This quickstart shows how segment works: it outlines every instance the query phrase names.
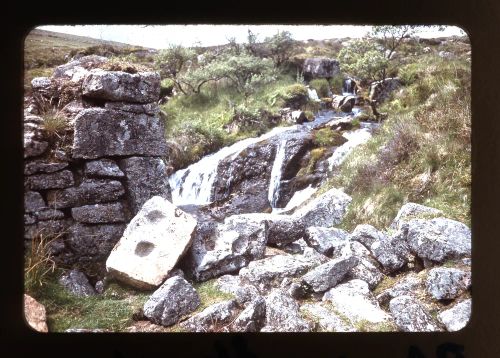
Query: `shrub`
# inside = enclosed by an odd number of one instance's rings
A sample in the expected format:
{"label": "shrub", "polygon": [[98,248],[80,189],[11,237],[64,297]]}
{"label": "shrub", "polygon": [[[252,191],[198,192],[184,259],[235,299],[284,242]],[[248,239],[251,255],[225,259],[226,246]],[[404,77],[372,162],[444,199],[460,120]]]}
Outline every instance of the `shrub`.
{"label": "shrub", "polygon": [[308,84],[314,89],[315,89],[319,97],[328,97],[329,91],[330,91],[330,87],[328,81],[325,79],[314,79]]}
{"label": "shrub", "polygon": [[281,87],[269,94],[268,101],[270,105],[276,105],[280,107],[290,107],[298,109],[306,104],[309,100],[307,89],[303,84],[297,84],[297,83],[285,87]]}
{"label": "shrub", "polygon": [[338,132],[334,131],[329,128],[323,128],[314,132],[314,136],[313,143],[318,146],[325,147],[338,146],[346,142],[346,139]]}

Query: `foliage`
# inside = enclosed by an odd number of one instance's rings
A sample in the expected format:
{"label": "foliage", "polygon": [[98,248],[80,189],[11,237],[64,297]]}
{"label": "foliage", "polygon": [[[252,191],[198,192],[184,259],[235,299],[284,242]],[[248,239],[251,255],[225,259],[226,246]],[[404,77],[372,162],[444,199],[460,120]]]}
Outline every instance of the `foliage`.
{"label": "foliage", "polygon": [[308,102],[308,95],[307,88],[302,84],[296,83],[285,87],[281,87],[272,92],[269,93],[268,97],[268,101],[271,106],[276,104],[280,107],[291,107],[298,108],[304,105]]}
{"label": "foliage", "polygon": [[328,81],[325,79],[313,79],[309,84],[312,88],[316,90],[317,93],[320,98],[328,97],[328,94],[330,90],[330,86]]}
{"label": "foliage", "polygon": [[54,272],[56,266],[51,256],[50,246],[53,241],[59,238],[63,234],[57,235],[48,235],[42,232],[38,233],[40,234],[34,236],[29,245],[27,253],[25,254],[24,269],[24,283],[26,292],[30,292],[45,284],[49,275]]}
{"label": "foliage", "polygon": [[365,38],[364,39],[354,40],[349,46],[343,47],[339,54],[339,59],[342,72],[344,72],[369,82],[380,80],[385,78],[385,74],[389,66],[389,60],[384,55],[383,51],[380,50],[374,42]]}
{"label": "foliage", "polygon": [[330,128],[323,128],[315,131],[314,134],[313,143],[318,146],[323,147],[328,147],[337,146],[342,144],[346,141],[338,131],[334,131]]}
{"label": "foliage", "polygon": [[290,32],[286,31],[281,31],[271,37],[265,38],[264,43],[269,51],[275,66],[279,68],[289,59],[293,52],[294,41]]}

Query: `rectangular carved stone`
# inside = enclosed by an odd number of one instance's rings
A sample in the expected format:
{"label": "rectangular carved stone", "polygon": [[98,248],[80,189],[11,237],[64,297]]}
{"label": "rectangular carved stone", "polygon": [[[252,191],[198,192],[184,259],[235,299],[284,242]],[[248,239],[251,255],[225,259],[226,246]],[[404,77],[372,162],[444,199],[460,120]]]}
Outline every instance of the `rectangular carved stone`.
{"label": "rectangular carved stone", "polygon": [[75,127],[73,149],[73,158],[92,159],[109,156],[127,156],[132,155],[155,156],[165,156],[167,152],[167,147],[164,135],[164,122],[159,117],[100,108],[89,108],[80,112],[75,118]]}
{"label": "rectangular carved stone", "polygon": [[66,188],[74,185],[73,173],[68,170],[62,170],[64,171],[54,173],[46,174],[40,174],[29,176],[25,179],[25,184],[29,189],[34,190],[55,189]]}
{"label": "rectangular carved stone", "polygon": [[126,220],[124,209],[121,203],[117,202],[117,203],[100,204],[90,205],[74,208],[71,210],[73,218],[77,221],[85,223],[106,223],[125,222]]}
{"label": "rectangular carved stone", "polygon": [[83,181],[81,185],[77,187],[73,187],[62,190],[55,190],[47,192],[47,200],[50,207],[57,208],[64,208],[81,206],[89,204],[93,204],[107,202],[116,200],[125,193],[123,186],[119,181],[113,180],[104,180],[88,179]]}
{"label": "rectangular carved stone", "polygon": [[36,161],[32,161],[34,162],[29,162],[25,164],[24,171],[24,175],[30,175],[40,173],[52,173],[63,169],[68,166],[68,162],[52,162]]}

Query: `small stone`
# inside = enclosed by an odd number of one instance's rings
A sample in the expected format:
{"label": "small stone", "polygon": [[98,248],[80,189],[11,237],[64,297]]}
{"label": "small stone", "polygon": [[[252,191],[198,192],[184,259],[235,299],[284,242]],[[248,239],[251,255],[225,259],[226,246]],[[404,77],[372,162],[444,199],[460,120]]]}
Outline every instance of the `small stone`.
{"label": "small stone", "polygon": [[366,248],[370,248],[373,243],[377,241],[382,241],[386,239],[386,235],[381,232],[374,227],[366,224],[356,226],[349,239],[353,241],[357,241],[364,245]]}
{"label": "small stone", "polygon": [[114,223],[125,222],[126,220],[123,204],[118,202],[116,203],[111,203],[88,205],[71,209],[72,216],[75,220],[79,222],[92,224],[99,223]]}
{"label": "small stone", "polygon": [[377,240],[370,246],[370,250],[378,262],[389,272],[394,272],[400,269],[408,263],[408,258],[410,251],[406,241],[399,231],[398,233],[390,237],[383,236],[382,239]]}
{"label": "small stone", "polygon": [[95,177],[100,178],[105,177],[120,178],[126,175],[121,171],[116,162],[110,159],[102,159],[100,160],[96,160],[85,163],[84,168],[84,175],[91,178]]}
{"label": "small stone", "polygon": [[406,203],[401,207],[393,221],[390,226],[390,229],[396,230],[407,229],[407,224],[410,220],[419,218],[423,218],[426,216],[433,216],[442,215],[442,211],[437,209],[414,203]]}
{"label": "small stone", "polygon": [[158,115],[160,112],[160,108],[156,102],[144,104],[133,103],[121,102],[105,102],[105,108],[134,113],[139,114],[146,114],[154,116]]}
{"label": "small stone", "polygon": [[44,306],[29,295],[24,294],[24,313],[26,320],[30,327],[39,332],[48,332],[48,329],[46,321],[46,311]]}
{"label": "small stone", "polygon": [[68,290],[68,291],[77,296],[82,296],[84,297],[96,295],[96,291],[90,284],[85,274],[77,270],[72,270],[62,275],[58,282]]}
{"label": "small stone", "polygon": [[471,310],[471,299],[468,299],[458,303],[451,308],[442,312],[438,315],[438,319],[446,326],[447,331],[452,332],[458,331],[465,327],[470,320]]}

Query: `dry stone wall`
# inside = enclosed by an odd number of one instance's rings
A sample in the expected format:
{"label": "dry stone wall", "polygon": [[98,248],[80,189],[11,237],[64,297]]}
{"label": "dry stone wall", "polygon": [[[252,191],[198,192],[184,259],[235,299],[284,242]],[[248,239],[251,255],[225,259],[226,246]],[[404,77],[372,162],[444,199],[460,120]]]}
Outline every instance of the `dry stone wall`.
{"label": "dry stone wall", "polygon": [[[50,250],[60,264],[70,267],[79,267],[91,276],[101,278],[104,273],[104,263],[115,244],[121,237],[127,224],[149,198],[158,195],[171,200],[164,159],[168,153],[164,133],[164,123],[157,103],[160,92],[160,75],[154,72],[129,73],[118,71],[106,71],[100,68],[108,59],[95,56],[88,56],[58,67],[51,78],[37,78],[32,81],[33,95],[31,103],[27,103],[24,118],[24,171],[25,239],[28,243],[35,237],[51,238]],[[65,127],[51,130],[49,122],[57,116],[67,122]],[[58,112],[53,109],[56,103],[60,104]]]}

